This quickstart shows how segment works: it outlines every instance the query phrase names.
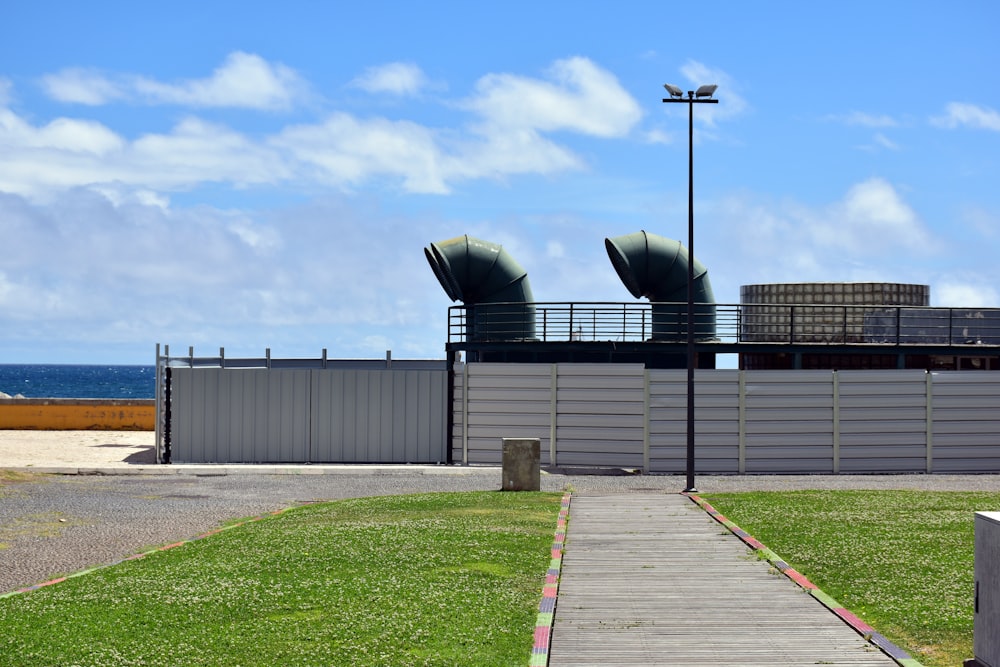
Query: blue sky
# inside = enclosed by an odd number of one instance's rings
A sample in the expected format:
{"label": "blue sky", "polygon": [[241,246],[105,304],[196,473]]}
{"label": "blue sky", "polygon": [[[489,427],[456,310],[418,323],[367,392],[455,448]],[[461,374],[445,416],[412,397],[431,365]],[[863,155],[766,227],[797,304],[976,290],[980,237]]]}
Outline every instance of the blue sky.
{"label": "blue sky", "polygon": [[687,242],[687,106],[662,104],[663,84],[718,84],[718,104],[695,107],[695,247],[721,304],[739,302],[739,285],[764,282],[873,280],[930,284],[932,305],[1000,307],[1000,85],[997,81],[999,6],[992,2],[701,3],[631,2],[470,3],[334,2],[35,2],[6,7],[0,36],[0,363],[152,363],[155,343],[208,355],[225,346],[227,356],[318,357],[324,347],[332,357],[441,358],[450,302],[422,256],[426,244],[466,234],[503,244],[527,271],[538,301],[631,301],[605,254],[603,238],[644,230]]}

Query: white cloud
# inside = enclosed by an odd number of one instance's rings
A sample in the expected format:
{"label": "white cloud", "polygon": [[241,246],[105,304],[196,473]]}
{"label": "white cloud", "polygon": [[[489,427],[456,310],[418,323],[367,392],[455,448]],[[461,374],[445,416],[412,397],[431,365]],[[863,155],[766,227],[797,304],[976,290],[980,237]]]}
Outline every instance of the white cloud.
{"label": "white cloud", "polygon": [[583,168],[583,161],[567,148],[547,139],[534,130],[523,128],[510,128],[504,131],[490,132],[483,129],[483,136],[469,140],[459,147],[459,151],[448,163],[448,173],[452,178],[464,180],[482,178],[501,179],[509,175],[520,174],[547,174]]}
{"label": "white cloud", "polygon": [[894,142],[881,133],[876,133],[873,138],[875,144],[880,147],[890,150],[896,151],[899,150],[899,146]]}
{"label": "white cloud", "polygon": [[168,83],[142,76],[119,75],[110,77],[95,70],[80,68],[68,68],[42,78],[42,87],[50,97],[59,101],[97,106],[120,100],[137,101],[153,104],[171,104],[195,107],[232,107],[265,110],[288,110],[307,95],[308,87],[294,70],[284,65],[269,63],[258,55],[237,51],[228,55],[224,62],[207,78]]}
{"label": "white cloud", "polygon": [[427,83],[426,77],[421,69],[413,63],[396,62],[366,69],[364,73],[352,82],[354,86],[372,93],[388,93],[401,96],[418,94]]}
{"label": "white cloud", "polygon": [[860,253],[877,253],[887,248],[907,247],[913,250],[926,251],[930,242],[926,229],[911,207],[905,203],[891,184],[881,178],[873,178],[851,187],[843,200],[832,207],[827,218],[827,226],[824,233],[832,243]]}
{"label": "white cloud", "polygon": [[[719,104],[701,105],[694,118],[709,127],[713,127],[717,120],[731,118],[742,114],[749,105],[739,93],[739,87],[733,79],[722,70],[710,67],[697,61],[689,60],[680,69],[681,73],[688,81],[692,90],[695,86],[714,84],[719,86],[715,96],[719,100]],[[663,107],[673,107],[678,105],[667,104]],[[688,111],[684,109],[685,116]]]}
{"label": "white cloud", "polygon": [[235,51],[229,55],[221,66],[209,78],[190,80],[175,84],[167,84],[141,77],[134,80],[135,92],[152,102],[188,105],[199,107],[239,107],[266,110],[282,110],[291,108],[304,92],[305,84],[294,70],[281,64],[270,64],[258,55]]}
{"label": "white cloud", "polygon": [[[620,85],[613,74],[580,57],[556,61],[543,79],[495,73],[480,78],[472,95],[455,105],[468,114],[453,127],[431,128],[405,119],[365,118],[338,111],[317,122],[296,124],[260,139],[190,115],[167,132],[150,132],[130,141],[96,121],[61,118],[39,127],[0,107],[0,147],[6,148],[0,167],[0,189],[38,197],[59,188],[116,184],[152,192],[194,188],[206,183],[222,183],[237,187],[294,183],[305,190],[317,185],[350,190],[384,178],[399,183],[404,192],[448,194],[457,182],[483,178],[500,179],[519,174],[548,174],[584,168],[584,162],[571,148],[549,135],[558,132],[605,138],[626,136],[643,115],[639,105]],[[306,86],[292,71],[251,54],[235,52],[208,78],[172,84],[134,77],[114,80],[80,70],[66,70],[48,80],[50,92],[66,99],[97,104],[117,97],[194,106],[240,106],[265,109],[289,107]],[[419,70],[402,64],[369,71],[368,87],[400,93],[414,90],[423,78]]]}
{"label": "white cloud", "polygon": [[955,102],[947,105],[943,116],[932,118],[931,123],[936,126],[951,129],[962,127],[1000,131],[1000,113],[993,109],[972,104]]}
{"label": "white cloud", "polygon": [[205,182],[224,182],[239,186],[258,184],[278,183],[291,177],[292,173],[279,153],[231,129],[196,118],[187,118],[179,123],[169,134],[151,134],[140,137],[132,143],[126,166],[133,165],[138,168],[139,179],[134,180],[126,174],[119,175],[118,179],[154,187],[173,188],[189,188]]}
{"label": "white cloud", "polygon": [[985,284],[981,281],[961,283],[963,282],[946,281],[932,286],[932,305],[942,307],[969,308],[996,308],[1000,300],[1000,292],[992,285]]}
{"label": "white cloud", "polygon": [[235,341],[265,347],[310,345],[313,356],[329,345],[335,357],[358,355],[360,341],[374,329],[387,338],[380,351],[405,345],[422,351],[419,356],[441,356],[446,324],[444,307],[447,303],[420,251],[426,243],[453,234],[436,221],[394,220],[368,205],[362,213],[336,198],[272,214],[217,210],[207,206],[178,210],[144,203],[119,191],[114,200],[88,188],[65,191],[46,204],[34,204],[19,196],[0,193],[0,236],[6,244],[0,260],[0,314],[5,340],[62,341],[71,329],[74,340],[107,343],[122,339],[213,347]]}
{"label": "white cloud", "polygon": [[[824,204],[807,204],[791,199],[768,201],[750,193],[734,194],[720,203],[703,205],[701,216],[716,222],[702,228],[707,241],[700,247],[714,249],[716,256],[705,260],[714,276],[720,274],[720,286],[727,282],[732,286],[754,282],[861,281],[925,282],[932,260],[945,252],[942,243],[934,239],[921,219],[892,184],[879,177],[852,185],[838,200]],[[738,300],[738,294],[732,289],[729,294],[718,293],[716,298]]]}
{"label": "white cloud", "polygon": [[41,127],[33,127],[12,112],[0,108],[0,146],[10,149],[23,148],[48,148],[77,153],[90,153],[97,156],[103,156],[122,149],[125,142],[117,135],[105,126],[93,121],[59,118]]}
{"label": "white cloud", "polygon": [[415,123],[380,119],[360,120],[344,113],[334,113],[323,124],[294,126],[284,129],[271,143],[294,156],[296,160],[312,168],[314,177],[317,181],[336,186],[354,186],[373,177],[388,175],[401,177],[406,191],[441,194],[448,192],[441,166],[442,156],[431,131]]}
{"label": "white cloud", "polygon": [[11,103],[13,86],[12,82],[8,79],[4,77],[0,77],[0,108],[8,106]]}
{"label": "white cloud", "polygon": [[898,126],[898,122],[890,116],[885,114],[874,114],[858,111],[854,111],[846,114],[826,116],[828,120],[844,124],[850,126],[858,126],[872,128],[889,128]]}
{"label": "white cloud", "polygon": [[60,189],[87,185],[120,183],[132,188],[151,190],[189,189],[208,182],[224,182],[240,187],[252,184],[266,184],[289,180],[292,173],[279,153],[223,126],[215,125],[193,118],[182,120],[169,134],[147,134],[130,143],[106,127],[96,122],[62,118],[40,127],[33,126],[8,110],[0,109],[0,143],[5,159],[0,162],[0,190],[39,197]]}
{"label": "white cloud", "polygon": [[620,85],[614,75],[581,56],[557,61],[547,71],[548,81],[508,74],[492,74],[482,77],[477,83],[475,96],[466,102],[466,107],[477,110],[489,127],[506,129],[520,128],[544,132],[561,131],[573,131],[600,137],[618,137],[626,135],[642,116],[641,106]]}
{"label": "white cloud", "polygon": [[672,144],[675,140],[674,136],[670,133],[659,129],[654,129],[646,132],[644,138],[647,143],[654,144]]}
{"label": "white cloud", "polygon": [[48,96],[58,101],[96,106],[106,104],[110,102],[128,97],[128,91],[122,83],[111,80],[96,70],[81,68],[67,68],[56,73],[43,76],[41,83],[42,87]]}

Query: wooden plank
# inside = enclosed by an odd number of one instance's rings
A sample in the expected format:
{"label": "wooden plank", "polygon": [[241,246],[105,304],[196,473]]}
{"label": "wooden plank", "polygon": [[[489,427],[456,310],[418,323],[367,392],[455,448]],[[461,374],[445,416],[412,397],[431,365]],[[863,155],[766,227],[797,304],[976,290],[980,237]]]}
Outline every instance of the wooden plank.
{"label": "wooden plank", "polygon": [[549,656],[549,667],[696,665],[812,665],[893,666],[896,662],[867,644],[861,636],[784,576],[774,574],[769,564],[749,554],[747,548],[682,495],[631,494],[611,496],[577,496],[573,498]]}

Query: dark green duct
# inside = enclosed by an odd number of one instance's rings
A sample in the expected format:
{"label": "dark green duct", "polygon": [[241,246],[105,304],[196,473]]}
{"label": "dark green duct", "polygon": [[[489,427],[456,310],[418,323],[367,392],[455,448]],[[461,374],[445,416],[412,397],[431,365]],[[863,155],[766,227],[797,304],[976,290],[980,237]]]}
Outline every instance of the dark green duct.
{"label": "dark green duct", "polygon": [[[618,237],[605,239],[605,245],[610,259],[620,278],[631,294],[637,298],[647,297],[652,304],[652,340],[687,340],[687,291],[689,252],[680,242],[642,231]],[[700,340],[716,338],[716,314],[715,301],[707,269],[694,258],[693,300],[695,304],[694,315],[694,336]]]}
{"label": "dark green duct", "polygon": [[534,339],[535,331],[533,298],[526,272],[501,245],[464,235],[451,239],[431,244],[423,251],[433,271],[451,301],[461,301],[467,306],[466,319],[466,340],[473,341]]}

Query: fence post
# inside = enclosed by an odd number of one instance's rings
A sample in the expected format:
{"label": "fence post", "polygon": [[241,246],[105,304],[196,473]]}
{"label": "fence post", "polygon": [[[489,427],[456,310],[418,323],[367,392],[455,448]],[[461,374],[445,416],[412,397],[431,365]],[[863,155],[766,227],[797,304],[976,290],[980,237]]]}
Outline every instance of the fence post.
{"label": "fence post", "polygon": [[738,470],[739,474],[746,474],[746,420],[747,416],[746,397],[746,370],[738,370]]}
{"label": "fence post", "polygon": [[550,443],[549,450],[550,459],[549,464],[553,467],[557,465],[557,431],[558,409],[558,364],[553,363],[550,367],[550,431],[549,435]]}
{"label": "fence post", "polygon": [[934,426],[933,409],[933,373],[929,371],[925,371],[926,419],[926,471],[928,474],[933,473],[933,430]]}
{"label": "fence post", "polygon": [[463,465],[469,465],[469,414],[470,372],[470,364],[467,359],[463,366],[462,422],[462,449]]}
{"label": "fence post", "polygon": [[643,415],[643,470],[644,474],[650,474],[650,397],[650,372],[648,368],[644,368],[644,392]]}
{"label": "fence post", "polygon": [[835,368],[832,372],[833,412],[832,418],[833,422],[832,426],[833,430],[833,474],[839,474],[840,470],[840,392],[839,373]]}

